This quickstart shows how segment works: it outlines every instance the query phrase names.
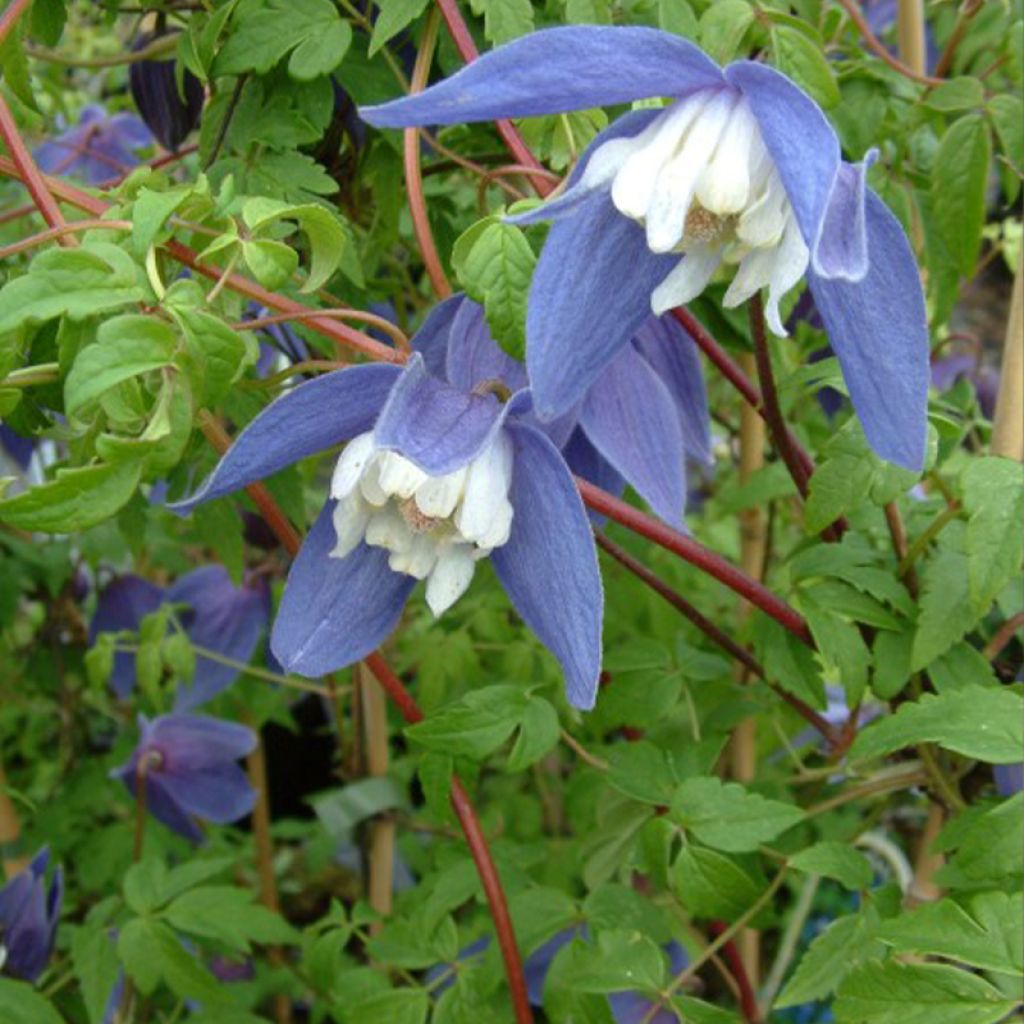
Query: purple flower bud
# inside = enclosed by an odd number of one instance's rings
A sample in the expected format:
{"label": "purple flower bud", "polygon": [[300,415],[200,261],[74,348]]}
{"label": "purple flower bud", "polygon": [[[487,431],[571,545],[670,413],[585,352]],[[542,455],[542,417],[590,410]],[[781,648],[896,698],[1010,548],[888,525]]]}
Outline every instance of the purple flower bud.
{"label": "purple flower bud", "polygon": [[49,888],[46,887],[45,874],[49,861],[49,850],[45,846],[35,857],[27,868],[14,877],[0,892],[0,973],[33,983],[43,971],[52,952],[60,911],[63,892],[63,874],[60,866],[55,870]]}
{"label": "purple flower bud", "polygon": [[[174,60],[156,60],[137,61],[130,66],[130,89],[137,108],[146,124],[163,147],[174,153],[192,130],[198,125],[204,102],[204,91],[201,83],[190,71],[183,72],[181,93],[179,91]],[[159,32],[140,34],[132,48],[136,51],[144,49],[165,33]]]}
{"label": "purple flower bud", "polygon": [[144,780],[146,808],[167,827],[194,842],[201,841],[202,834],[192,818],[223,824],[236,821],[252,811],[256,794],[236,761],[252,752],[257,743],[257,735],[249,728],[209,717],[183,714],[159,716],[151,722],[139,715],[140,740],[129,761],[112,772],[111,777],[121,779],[134,797],[140,777]]}

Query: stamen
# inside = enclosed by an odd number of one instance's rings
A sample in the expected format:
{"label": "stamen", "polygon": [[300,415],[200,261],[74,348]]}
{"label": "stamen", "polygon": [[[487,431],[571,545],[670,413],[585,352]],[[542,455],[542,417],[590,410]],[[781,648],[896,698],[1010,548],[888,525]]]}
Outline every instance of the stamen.
{"label": "stamen", "polygon": [[398,506],[405,523],[414,534],[429,534],[446,520],[434,517],[424,514],[416,503],[415,498],[408,498],[399,502]]}
{"label": "stamen", "polygon": [[721,240],[732,230],[735,220],[734,215],[722,216],[711,212],[695,201],[687,213],[684,223],[684,235],[683,240],[684,246],[695,244],[705,244]]}
{"label": "stamen", "polygon": [[497,378],[489,378],[480,382],[473,387],[472,394],[482,396],[490,394],[493,395],[503,404],[507,402],[511,396],[511,391],[507,385],[501,380]]}

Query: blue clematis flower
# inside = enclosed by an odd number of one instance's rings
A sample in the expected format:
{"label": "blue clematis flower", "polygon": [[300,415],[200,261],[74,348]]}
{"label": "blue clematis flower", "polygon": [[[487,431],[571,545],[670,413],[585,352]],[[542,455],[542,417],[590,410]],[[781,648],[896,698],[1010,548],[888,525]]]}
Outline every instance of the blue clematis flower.
{"label": "blue clematis flower", "polygon": [[241,434],[199,491],[173,508],[181,513],[268,475],[297,460],[347,441],[333,474],[331,494],[291,568],[271,640],[272,651],[288,670],[314,677],[357,661],[372,651],[392,632],[417,581],[425,579],[427,604],[439,616],[467,590],[477,561],[488,556],[519,615],[562,664],[569,701],[580,708],[593,707],[600,667],[603,594],[589,522],[565,460],[532,418],[529,390],[519,390],[502,402],[507,387],[494,380],[489,366],[453,360],[447,377],[429,372],[444,346],[436,340],[450,331],[459,304],[448,302],[434,310],[415,339],[419,350],[404,368],[383,364],[352,367],[303,383],[270,405]]}
{"label": "blue clematis flower", "polygon": [[587,148],[561,197],[515,219],[521,224],[545,218],[554,222],[533,278],[527,324],[527,362],[538,415],[549,420],[571,408],[649,316],[685,303],[699,295],[722,263],[737,267],[724,304],[732,307],[767,287],[766,317],[773,332],[784,336],[778,301],[806,275],[867,436],[879,456],[919,470],[925,452],[929,341],[923,297],[913,254],[898,221],[864,182],[869,158],[855,166],[843,162],[836,134],[816,104],[784,75],[762,64],[739,60],[723,70],[688,40],[643,27],[575,26],[542,30],[495,49],[450,77],[417,95],[360,110],[366,121],[384,128],[533,116],[657,97],[671,97],[668,107],[632,111],[614,122]]}
{"label": "blue clematis flower", "polygon": [[[663,520],[680,527],[687,495],[686,458],[711,463],[710,429],[706,394],[696,345],[674,318],[650,316],[596,379],[573,410],[549,424],[535,422],[560,449],[573,472],[616,494],[628,482]],[[473,379],[499,380],[513,393],[527,386],[526,368],[501,350],[491,336],[481,305],[459,294],[444,303],[451,327],[431,333],[427,344],[415,342],[434,371],[471,387]]]}
{"label": "blue clematis flower", "polygon": [[[176,617],[194,644],[241,662],[249,662],[270,622],[271,602],[268,584],[264,577],[250,576],[237,588],[222,565],[211,565],[198,568],[182,577],[165,590],[138,576],[127,574],[117,577],[101,593],[90,627],[90,644],[102,633],[138,629],[143,618],[166,603],[187,605]],[[212,699],[232,684],[239,674],[235,668],[198,655],[191,686],[180,688],[175,701],[175,711],[189,711]],[[134,656],[126,652],[117,652],[110,680],[111,687],[120,699],[127,699],[135,684]]]}
{"label": "blue clematis flower", "polygon": [[92,185],[104,184],[126,173],[140,162],[134,151],[152,146],[153,137],[146,125],[134,115],[124,113],[108,116],[101,105],[89,105],[83,109],[77,125],[51,140],[43,143],[34,150],[34,157],[41,170],[47,173],[77,177]]}
{"label": "blue clematis flower", "polygon": [[144,767],[146,809],[169,828],[196,843],[203,837],[192,816],[219,824],[234,822],[252,811],[256,794],[236,761],[252,752],[257,743],[257,735],[247,727],[205,716],[172,713],[150,721],[139,715],[140,740],[128,762],[113,771],[111,776],[122,780],[130,792],[135,796],[140,767]]}
{"label": "blue clematis flower", "polygon": [[1000,796],[1010,797],[1024,789],[1024,761],[1012,764],[993,766],[993,772],[996,789]]}
{"label": "blue clematis flower", "polygon": [[49,850],[44,847],[26,868],[9,881],[0,891],[0,973],[33,983],[43,971],[52,953],[63,893],[63,874],[60,866],[55,870],[48,889],[45,876],[49,861]]}

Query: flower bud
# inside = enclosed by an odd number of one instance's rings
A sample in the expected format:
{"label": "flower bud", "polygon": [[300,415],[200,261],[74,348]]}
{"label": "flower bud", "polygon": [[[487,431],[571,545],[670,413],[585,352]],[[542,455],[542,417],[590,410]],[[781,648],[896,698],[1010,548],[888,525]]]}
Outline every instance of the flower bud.
{"label": "flower bud", "polygon": [[[193,129],[198,125],[204,101],[203,87],[199,80],[188,71],[184,71],[181,93],[178,87],[174,60],[145,60],[133,63],[130,68],[130,86],[132,95],[140,115],[153,134],[165,149],[174,152]],[[148,46],[163,33],[158,31],[139,35],[133,46],[133,50],[140,51]]]}

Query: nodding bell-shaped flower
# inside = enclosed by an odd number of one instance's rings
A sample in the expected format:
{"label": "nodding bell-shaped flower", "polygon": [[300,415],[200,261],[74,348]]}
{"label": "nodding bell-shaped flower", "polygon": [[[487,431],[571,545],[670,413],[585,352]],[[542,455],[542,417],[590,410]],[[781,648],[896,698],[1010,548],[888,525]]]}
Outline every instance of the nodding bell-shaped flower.
{"label": "nodding bell-shaped flower", "polygon": [[835,133],[816,104],[784,75],[762,64],[741,60],[721,69],[694,44],[666,32],[640,27],[574,26],[542,30],[498,48],[423,93],[359,111],[370,124],[391,128],[533,116],[660,97],[672,99],[668,107],[627,112],[596,137],[581,158],[562,195],[512,221],[554,221],[533,277],[527,321],[527,361],[537,414],[551,420],[570,409],[652,312],[659,313],[699,296],[721,264],[735,268],[724,304],[732,307],[766,287],[768,323],[776,334],[786,334],[777,309],[780,299],[806,276],[870,444],[885,459],[919,470],[925,453],[928,374],[928,337],[924,302],[914,257],[899,223],[865,183],[868,159],[854,166],[843,161]]}
{"label": "nodding bell-shaped flower", "polygon": [[34,982],[44,970],[52,952],[60,914],[63,891],[63,874],[60,866],[55,870],[49,888],[46,884],[45,874],[49,863],[49,851],[45,846],[24,870],[11,879],[0,891],[0,974],[30,982]]}
{"label": "nodding bell-shaped flower", "polygon": [[535,422],[529,390],[506,388],[486,361],[444,360],[454,345],[460,299],[436,307],[412,342],[417,351],[405,366],[374,364],[338,370],[302,384],[275,401],[244,429],[197,494],[171,508],[183,514],[199,503],[230,493],[295,461],[346,442],[333,473],[330,497],[292,565],[271,638],[271,650],[286,669],[308,676],[322,675],[366,657],[391,633],[417,581],[426,580],[426,602],[438,616],[466,592],[478,561],[487,556],[523,621],[562,663],[569,702],[580,708],[593,707],[600,668],[603,596],[591,528],[571,474],[556,445]]}
{"label": "nodding bell-shaped flower", "polygon": [[110,776],[120,779],[135,797],[140,780],[145,788],[145,809],[169,828],[193,842],[199,842],[203,836],[193,818],[221,824],[237,821],[252,810],[256,795],[243,771],[235,762],[253,751],[258,741],[256,734],[246,727],[207,716],[171,713],[151,720],[139,715],[140,740],[128,762],[113,771]]}

